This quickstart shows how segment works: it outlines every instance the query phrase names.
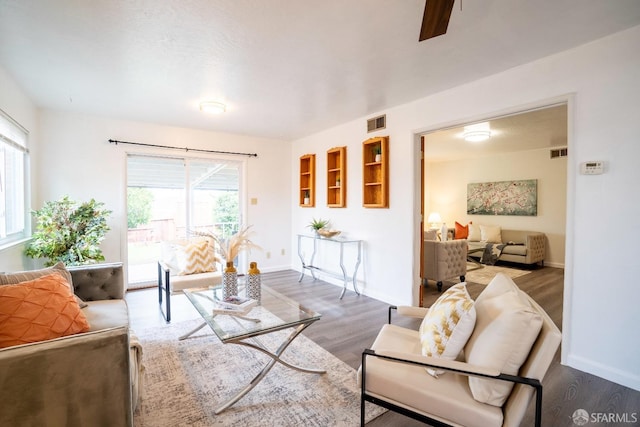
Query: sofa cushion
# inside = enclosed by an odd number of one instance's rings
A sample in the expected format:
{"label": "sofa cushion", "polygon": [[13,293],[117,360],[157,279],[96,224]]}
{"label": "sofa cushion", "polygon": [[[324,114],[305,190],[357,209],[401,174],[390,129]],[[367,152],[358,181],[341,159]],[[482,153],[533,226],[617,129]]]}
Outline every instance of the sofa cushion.
{"label": "sofa cushion", "polygon": [[438,239],[437,236],[437,230],[434,229],[424,230],[424,238],[425,240],[434,241]]}
{"label": "sofa cushion", "polygon": [[480,230],[481,236],[480,241],[490,243],[502,243],[501,232],[501,227],[499,226],[480,225]]}
{"label": "sofa cushion", "polygon": [[[465,283],[460,283],[446,290],[432,305],[424,318],[419,330],[422,349],[422,355],[430,357],[443,358],[449,360],[453,360],[457,358],[473,331],[476,319],[476,314],[473,301],[468,294]],[[427,369],[430,374],[436,376],[446,372],[441,370],[437,371]]]}
{"label": "sofa cushion", "polygon": [[481,240],[481,236],[480,225],[470,223],[468,224],[469,230],[467,240],[473,242],[478,242]]}
{"label": "sofa cushion", "polygon": [[[475,306],[477,315],[475,329],[464,349],[465,358],[468,363],[475,365],[497,369],[502,373],[516,375],[529,354],[542,326],[542,317],[530,304],[526,297],[509,277],[499,272],[476,300]],[[477,401],[496,406],[503,406],[514,384],[510,382],[469,377],[469,386],[473,396]]]}
{"label": "sofa cushion", "polygon": [[464,226],[456,221],[455,224],[454,238],[457,239],[465,239],[468,237],[469,233],[469,224],[468,224]]}
{"label": "sofa cushion", "polygon": [[57,272],[31,280],[13,285],[0,286],[0,347],[6,347],[42,341],[88,331],[90,327],[70,289],[68,282]]}
{"label": "sofa cushion", "polygon": [[89,301],[87,307],[82,310],[90,325],[90,331],[96,331],[116,327],[129,326],[129,318],[128,307],[125,300],[119,300],[115,299],[111,300]]}
{"label": "sofa cushion", "polygon": [[501,254],[508,254],[515,255],[526,256],[527,252],[527,247],[523,244],[519,245],[515,245],[511,244],[513,245],[506,245],[503,250]]}
{"label": "sofa cushion", "polygon": [[[53,273],[59,273],[66,281],[71,290],[72,293],[74,293],[73,283],[71,273],[66,268],[64,262],[59,262],[52,266],[36,270],[14,272],[12,273],[0,274],[0,285],[15,284],[32,280]],[[77,296],[75,296],[77,301],[81,308],[85,306],[84,301]]]}

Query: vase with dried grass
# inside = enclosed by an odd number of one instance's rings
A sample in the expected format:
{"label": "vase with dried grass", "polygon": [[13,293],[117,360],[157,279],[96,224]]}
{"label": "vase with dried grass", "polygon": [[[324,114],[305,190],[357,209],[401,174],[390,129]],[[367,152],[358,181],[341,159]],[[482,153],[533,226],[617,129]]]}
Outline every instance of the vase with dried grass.
{"label": "vase with dried grass", "polygon": [[234,261],[243,250],[260,249],[262,248],[251,241],[250,237],[252,233],[250,230],[251,226],[242,226],[237,233],[225,239],[213,233],[209,232],[195,231],[194,234],[211,238],[216,242],[216,249],[220,256],[226,261],[226,266],[223,272],[223,298],[227,298],[231,296],[238,295],[238,285],[237,270],[234,265]]}

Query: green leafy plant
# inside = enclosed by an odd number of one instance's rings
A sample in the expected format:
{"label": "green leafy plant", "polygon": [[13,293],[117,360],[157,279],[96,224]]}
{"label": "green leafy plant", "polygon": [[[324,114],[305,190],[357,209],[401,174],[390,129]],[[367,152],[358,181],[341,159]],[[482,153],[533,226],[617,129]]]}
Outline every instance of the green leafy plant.
{"label": "green leafy plant", "polygon": [[150,222],[151,217],[152,205],[154,198],[153,192],[146,188],[129,187],[127,190],[127,216],[128,228],[132,229]]}
{"label": "green leafy plant", "polygon": [[36,229],[25,251],[25,255],[34,258],[48,258],[45,264],[49,267],[59,261],[64,262],[66,266],[96,263],[105,259],[99,246],[108,230],[107,219],[112,211],[104,209],[104,203],[97,202],[93,199],[79,205],[65,196],[57,201],[47,202],[42,209],[32,212],[36,222]]}
{"label": "green leafy plant", "polygon": [[311,222],[306,226],[317,232],[317,231],[326,227],[330,224],[330,220],[318,219],[313,218]]}

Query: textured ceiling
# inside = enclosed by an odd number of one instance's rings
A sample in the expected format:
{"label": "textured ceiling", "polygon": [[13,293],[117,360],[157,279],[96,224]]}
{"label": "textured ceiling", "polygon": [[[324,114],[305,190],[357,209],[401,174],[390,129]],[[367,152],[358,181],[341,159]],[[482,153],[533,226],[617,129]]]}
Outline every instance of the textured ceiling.
{"label": "textured ceiling", "polygon": [[435,131],[424,135],[425,145],[425,158],[427,162],[449,161],[484,156],[491,156],[500,153],[534,150],[543,148],[566,147],[568,130],[567,117],[567,104],[560,104],[508,116],[495,118],[487,121],[491,130],[491,137],[484,142],[471,143],[464,140],[464,126]]}
{"label": "textured ceiling", "polygon": [[[640,24],[640,0],[489,0],[456,2],[446,35],[418,43],[424,0],[146,0],[0,0],[0,63],[40,107],[90,113],[119,118],[274,138],[293,139],[522,64]],[[201,100],[220,100],[228,105],[227,113],[217,116],[205,116],[197,109]]]}

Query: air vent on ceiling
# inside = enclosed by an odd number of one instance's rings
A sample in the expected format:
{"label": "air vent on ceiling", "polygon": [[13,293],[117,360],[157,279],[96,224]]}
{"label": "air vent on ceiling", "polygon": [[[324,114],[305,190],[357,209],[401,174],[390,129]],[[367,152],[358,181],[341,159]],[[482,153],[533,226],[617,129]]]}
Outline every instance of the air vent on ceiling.
{"label": "air vent on ceiling", "polygon": [[562,148],[550,149],[550,158],[552,159],[564,157],[567,157],[568,153],[568,149],[566,147]]}
{"label": "air vent on ceiling", "polygon": [[367,132],[370,132],[385,128],[386,126],[386,115],[383,115],[367,120]]}

